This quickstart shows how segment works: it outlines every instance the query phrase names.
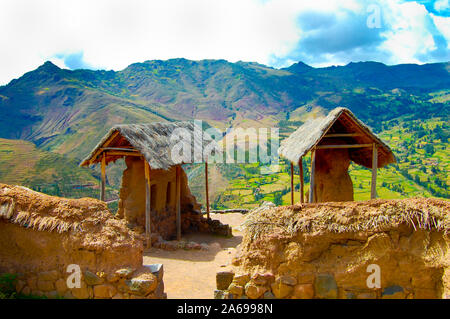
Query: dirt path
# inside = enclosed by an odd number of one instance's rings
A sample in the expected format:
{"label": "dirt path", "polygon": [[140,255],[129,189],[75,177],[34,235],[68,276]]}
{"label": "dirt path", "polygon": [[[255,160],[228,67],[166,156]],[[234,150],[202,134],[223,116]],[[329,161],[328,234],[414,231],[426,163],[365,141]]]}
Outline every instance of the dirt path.
{"label": "dirt path", "polygon": [[211,214],[211,218],[220,220],[222,223],[229,224],[233,229],[233,238],[227,238],[203,234],[188,234],[182,237],[189,241],[194,241],[198,243],[207,243],[210,247],[208,251],[186,250],[167,251],[153,248],[144,252],[144,264],[158,263],[162,263],[164,268],[164,282],[165,288],[168,298],[175,299],[192,299],[196,298],[205,299],[212,299],[215,288],[215,276],[217,271],[230,263],[236,247],[241,241],[242,237],[239,225],[243,222],[244,215],[237,213],[223,215],[217,214]]}

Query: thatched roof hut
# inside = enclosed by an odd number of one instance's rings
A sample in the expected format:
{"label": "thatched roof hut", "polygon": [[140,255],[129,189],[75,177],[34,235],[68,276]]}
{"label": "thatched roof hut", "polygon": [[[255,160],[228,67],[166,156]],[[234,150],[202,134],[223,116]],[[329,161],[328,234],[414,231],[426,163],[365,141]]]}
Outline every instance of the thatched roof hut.
{"label": "thatched roof hut", "polygon": [[[372,198],[376,197],[375,183],[376,185],[376,169],[383,167],[388,164],[396,162],[395,156],[389,146],[384,142],[363,123],[347,108],[339,107],[333,110],[325,117],[318,118],[309,120],[300,127],[286,139],[282,142],[278,151],[279,155],[288,159],[291,163],[291,170],[293,170],[293,165],[300,165],[300,174],[302,175],[302,159],[310,150],[312,153],[312,163],[315,164],[316,158],[316,151],[320,151],[323,158],[325,157],[325,152],[329,152],[328,157],[333,161],[338,161],[340,157],[347,157],[352,161],[365,167],[373,169],[372,192]],[[314,176],[315,171],[313,166],[311,179],[312,185],[310,193],[310,202],[314,201]],[[303,185],[301,186],[301,200],[303,203]],[[332,152],[338,157],[333,160]],[[291,179],[291,187],[293,187],[293,183]],[[293,192],[291,198],[293,203]],[[353,192],[350,197],[353,198]],[[303,183],[303,175],[301,182]]]}
{"label": "thatched roof hut", "polygon": [[[206,205],[208,219],[209,217],[209,206],[206,155],[204,149],[214,151],[220,149],[210,135],[203,131],[201,126],[196,123],[187,121],[166,123],[159,122],[142,124],[116,125],[109,131],[86,158],[82,162],[79,166],[87,166],[101,162],[102,181],[100,199],[105,200],[106,175],[105,170],[106,165],[124,156],[127,168],[124,172],[120,194],[118,215],[123,214],[125,218],[131,222],[145,223],[147,246],[150,246],[150,228],[156,226],[157,230],[163,231],[158,225],[163,225],[171,224],[169,218],[175,218],[177,238],[181,238],[182,213],[186,213],[182,207],[197,207],[198,204],[190,192],[186,175],[180,165],[190,163],[205,163]],[[151,226],[151,217],[159,223]],[[172,215],[175,210],[176,217]]]}
{"label": "thatched roof hut", "polygon": [[314,148],[326,144],[336,144],[329,138],[345,138],[346,144],[351,145],[365,145],[370,144],[370,146],[353,148],[349,149],[350,159],[356,163],[368,168],[372,168],[372,143],[378,144],[378,168],[384,167],[385,165],[396,162],[395,156],[389,146],[373,133],[371,129],[358,119],[349,109],[342,107],[338,107],[329,112],[328,116],[309,120],[301,126],[285,140],[281,142],[279,150],[279,155],[294,163],[298,163],[301,158]]}

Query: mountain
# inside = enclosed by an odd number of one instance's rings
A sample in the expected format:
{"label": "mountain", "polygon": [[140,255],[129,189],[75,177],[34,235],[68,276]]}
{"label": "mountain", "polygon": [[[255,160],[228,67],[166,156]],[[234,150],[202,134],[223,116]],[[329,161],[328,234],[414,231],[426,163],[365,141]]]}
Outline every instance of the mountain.
{"label": "mountain", "polygon": [[[165,61],[157,60],[135,63],[120,71],[66,70],[48,62],[4,86],[0,86],[0,138],[32,142],[41,151],[56,153],[68,159],[79,160],[89,152],[112,125],[119,123],[130,123],[202,119],[210,125],[223,129],[232,126],[279,126],[282,136],[286,136],[313,114],[325,114],[335,106],[346,106],[379,133],[399,125],[399,129],[404,129],[403,123],[415,133],[422,129],[413,121],[427,121],[441,125],[443,133],[437,143],[448,145],[446,140],[450,95],[450,62],[419,65],[407,64],[390,66],[376,62],[359,62],[341,66],[315,68],[299,62],[287,68],[277,69],[256,63],[242,62],[231,63],[224,60],[209,60],[193,61],[185,59],[173,59]],[[6,162],[0,158],[0,169]],[[446,186],[438,189],[446,191]]]}

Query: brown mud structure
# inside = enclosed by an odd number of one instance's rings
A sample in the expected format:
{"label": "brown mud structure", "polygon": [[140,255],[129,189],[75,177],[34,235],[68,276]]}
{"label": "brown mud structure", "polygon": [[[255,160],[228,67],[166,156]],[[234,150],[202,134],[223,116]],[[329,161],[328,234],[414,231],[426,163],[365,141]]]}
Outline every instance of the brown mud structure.
{"label": "brown mud structure", "polygon": [[[143,265],[143,237],[127,227],[125,220],[116,218],[109,212],[105,203],[91,198],[75,199],[67,199],[50,196],[30,190],[24,187],[0,184],[0,273],[18,273],[17,292],[27,295],[44,295],[48,297],[83,298],[165,298],[162,265]],[[66,281],[71,273],[67,271],[67,266],[77,264],[82,272],[80,288],[69,288]]]}
{"label": "brown mud structure", "polygon": [[[233,270],[217,273],[217,288],[215,298],[383,298],[450,298],[450,256],[448,252],[450,221],[450,204],[446,201],[435,199],[417,199],[399,200],[374,200],[363,202],[336,202],[296,205],[276,208],[262,207],[251,212],[244,223],[245,228],[243,240],[233,260]],[[379,288],[372,280],[377,267],[381,278]]]}

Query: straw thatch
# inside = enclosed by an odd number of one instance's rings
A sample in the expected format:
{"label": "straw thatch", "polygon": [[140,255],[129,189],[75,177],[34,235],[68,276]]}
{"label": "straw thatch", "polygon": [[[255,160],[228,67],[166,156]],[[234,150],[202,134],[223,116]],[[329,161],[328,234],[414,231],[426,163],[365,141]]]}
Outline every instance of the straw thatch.
{"label": "straw thatch", "polygon": [[78,233],[87,231],[99,236],[108,228],[119,233],[126,231],[126,227],[125,222],[115,219],[113,215],[109,212],[105,203],[98,200],[89,198],[75,199],[68,199],[51,196],[37,192],[22,186],[12,186],[4,184],[0,184],[0,221],[4,221],[37,231],[41,231],[61,233]]}
{"label": "straw thatch", "polygon": [[276,232],[288,236],[295,236],[299,233],[311,233],[325,231],[336,233],[351,232],[377,232],[390,230],[401,224],[406,224],[416,229],[427,229],[441,232],[448,234],[450,227],[450,203],[446,201],[432,198],[414,198],[399,200],[374,200],[362,202],[335,202],[308,204],[300,204],[275,208],[267,206],[249,213],[243,225],[251,238],[258,238]]}
{"label": "straw thatch", "polygon": [[[106,142],[108,147],[117,147],[130,146],[139,151],[149,164],[152,169],[168,169],[172,166],[186,163],[199,162],[203,161],[203,153],[204,146],[214,142],[208,134],[202,130],[200,126],[196,126],[192,121],[167,123],[159,122],[143,124],[116,125],[110,130],[87,157],[82,162],[79,166],[86,166],[102,161],[99,156],[99,152]],[[187,162],[184,158],[184,154],[176,152],[172,154],[173,147],[180,140],[177,138],[171,138],[174,133],[186,132],[187,136],[191,137],[190,145],[191,157]],[[107,163],[115,160],[119,157],[108,157]],[[201,150],[197,153],[193,150]]]}
{"label": "straw thatch", "polygon": [[[326,133],[360,133],[361,137],[342,138],[348,144],[368,144],[374,143],[378,144],[378,167],[382,167],[388,164],[397,162],[394,155],[388,145],[373,133],[369,127],[356,118],[354,114],[346,108],[338,107],[329,112],[328,116],[309,120],[306,122],[286,139],[282,141],[278,152],[280,156],[284,157],[293,163],[298,163],[301,157],[308,153],[309,151],[322,142]],[[359,149],[349,149],[350,159],[356,163],[364,166],[368,168],[372,167],[372,148],[361,148]]]}

